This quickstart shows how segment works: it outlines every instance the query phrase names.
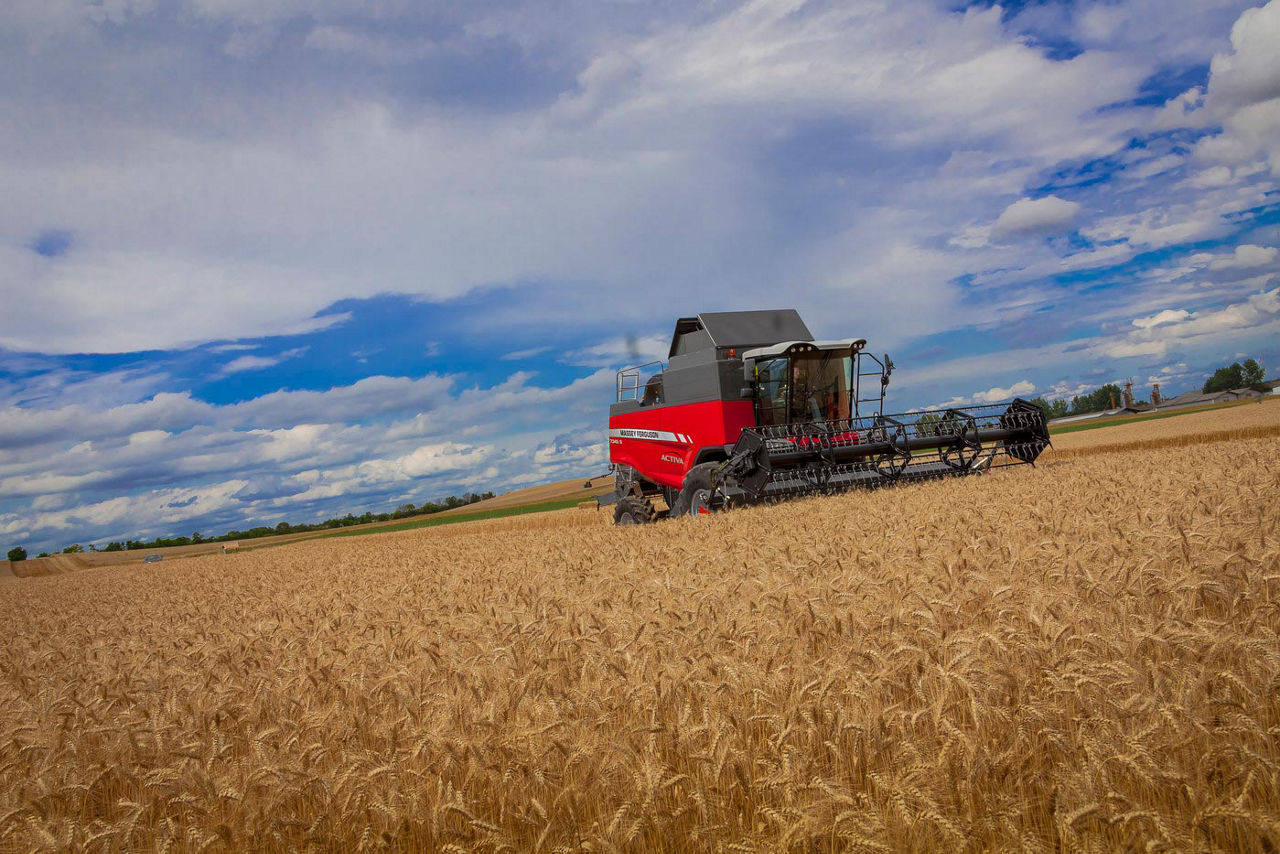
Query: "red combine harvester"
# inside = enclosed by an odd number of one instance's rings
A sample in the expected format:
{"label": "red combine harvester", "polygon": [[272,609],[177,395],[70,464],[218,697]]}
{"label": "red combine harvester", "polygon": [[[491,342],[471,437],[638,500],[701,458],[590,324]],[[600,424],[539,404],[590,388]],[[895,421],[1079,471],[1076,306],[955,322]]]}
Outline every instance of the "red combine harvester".
{"label": "red combine harvester", "polygon": [[[864,352],[865,339],[815,341],[796,310],[705,313],[677,321],[666,366],[660,361],[625,369],[617,374],[617,399],[609,409],[609,450],[617,490],[599,503],[615,505],[616,524],[641,524],[668,516],[709,513],[738,504],[986,471],[999,466],[1033,462],[1050,442],[1045,419],[1039,407],[1020,399],[1004,404],[883,415],[884,397],[893,361]],[[661,495],[669,509],[660,515],[651,499]]]}

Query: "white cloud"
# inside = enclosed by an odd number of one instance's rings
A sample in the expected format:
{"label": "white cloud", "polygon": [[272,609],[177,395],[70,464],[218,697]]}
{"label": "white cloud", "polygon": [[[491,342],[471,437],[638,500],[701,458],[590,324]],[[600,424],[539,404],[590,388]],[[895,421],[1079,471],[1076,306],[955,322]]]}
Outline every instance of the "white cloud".
{"label": "white cloud", "polygon": [[1263,266],[1274,263],[1280,254],[1280,249],[1273,247],[1266,247],[1250,244],[1236,246],[1233,255],[1212,260],[1209,265],[1211,269],[1217,270],[1239,268],[1249,269]]}
{"label": "white cloud", "polygon": [[1264,5],[1244,11],[1231,29],[1232,53],[1215,55],[1211,65],[1209,97],[1228,104],[1249,105],[1280,98],[1280,51],[1275,50],[1280,41],[1280,4],[1272,0]]}
{"label": "white cloud", "polygon": [[[1280,287],[1250,296],[1243,302],[1231,304],[1214,311],[1202,311],[1187,319],[1167,328],[1179,338],[1188,338],[1232,330],[1246,329],[1276,322],[1280,317]],[[1161,328],[1162,334],[1167,330]]]}
{"label": "white cloud", "polygon": [[1005,236],[1026,233],[1043,233],[1065,230],[1076,220],[1081,208],[1079,203],[1062,199],[1052,194],[1038,199],[1023,198],[1009,205],[996,220],[992,233]]}
{"label": "white cloud", "polygon": [[1153,357],[1163,356],[1168,351],[1168,341],[1117,341],[1103,343],[1096,349],[1102,356],[1113,359],[1123,359],[1148,356]]}
{"label": "white cloud", "polygon": [[249,355],[237,357],[223,365],[216,375],[223,377],[239,372],[262,370],[276,365],[291,358],[295,358],[305,352],[307,348],[294,348],[272,356],[255,356]]}
{"label": "white cloud", "polygon": [[1204,90],[1199,87],[1193,87],[1167,102],[1151,122],[1152,130],[1164,130],[1203,126],[1208,120],[1208,114],[1200,111],[1204,103]]}
{"label": "white cloud", "polygon": [[[1231,50],[1214,55],[1207,92],[1201,101],[1196,89],[1167,104],[1157,122],[1162,127],[1222,125],[1222,132],[1200,140],[1196,146],[1196,156],[1231,166],[1248,163],[1260,155],[1269,162],[1272,175],[1280,176],[1280,52],[1275,48],[1280,42],[1280,0],[1273,0],[1265,5],[1244,11],[1231,29]],[[1217,170],[1204,180],[1221,179],[1225,174]]]}
{"label": "white cloud", "polygon": [[631,336],[614,338],[567,353],[561,360],[567,364],[597,367],[617,367],[637,365],[653,361],[664,361],[668,356],[671,340],[668,336]]}
{"label": "white cloud", "polygon": [[1215,338],[1244,331],[1258,332],[1273,328],[1280,330],[1280,287],[1251,295],[1242,301],[1229,304],[1220,308],[1189,312],[1185,310],[1167,310],[1153,316],[1135,319],[1132,324],[1135,328],[1125,339],[1103,343],[1100,348],[1101,354],[1115,358],[1125,358],[1135,356],[1163,356],[1174,344],[1185,344],[1201,338]]}
{"label": "white cloud", "polygon": [[1123,240],[1133,247],[1158,248],[1221,236],[1228,232],[1230,226],[1223,218],[1221,210],[1215,208],[1209,199],[1179,205],[1172,205],[1104,218],[1080,230],[1085,237],[1098,242]]}
{"label": "white cloud", "polygon": [[1014,397],[1029,395],[1036,390],[1036,385],[1028,380],[1021,380],[1006,388],[994,387],[984,391],[977,392],[970,396],[955,397],[941,403],[937,404],[935,408],[946,408],[969,405],[998,403]]}
{"label": "white cloud", "polygon": [[347,472],[354,474],[356,479],[364,486],[465,470],[477,468],[493,455],[493,448],[485,446],[476,447],[454,442],[442,442],[418,446],[408,453],[389,459],[377,459],[367,460],[348,470],[339,470],[338,477]]}
{"label": "white cloud", "polygon": [[1096,388],[1096,384],[1077,382],[1060,381],[1052,385],[1050,389],[1044,395],[1048,400],[1067,399],[1086,393]]}
{"label": "white cloud", "polygon": [[[602,370],[561,388],[531,386],[527,374],[517,373],[498,386],[453,391],[454,379],[428,376],[420,379],[377,377],[325,391],[274,393],[241,403],[214,406],[184,395],[158,395],[147,401],[96,410],[82,404],[42,410],[0,409],[0,496],[26,504],[0,506],[0,529],[53,539],[68,529],[87,533],[86,539],[170,535],[192,525],[223,530],[283,517],[298,521],[393,504],[409,494],[423,501],[472,489],[508,487],[526,473],[543,480],[595,474],[605,461],[599,416],[600,406],[613,389],[613,371]],[[557,424],[590,424],[589,428],[554,438],[548,434],[547,412],[555,412]],[[74,428],[92,424],[91,441]],[[380,414],[369,423],[359,424],[370,412]],[[301,415],[320,415],[308,424]]]}
{"label": "white cloud", "polygon": [[1122,174],[1122,178],[1143,180],[1166,173],[1185,165],[1187,157],[1179,154],[1170,154],[1141,161],[1126,169]]}
{"label": "white cloud", "polygon": [[1149,317],[1135,318],[1132,322],[1132,326],[1143,329],[1148,329],[1165,324],[1182,321],[1192,316],[1189,312],[1182,310],[1171,310],[1167,309]]}
{"label": "white cloud", "polygon": [[540,346],[509,352],[499,358],[504,361],[513,361],[530,359],[540,355],[549,351],[552,348],[548,346]]}
{"label": "white cloud", "polygon": [[[924,0],[907,0],[883,8],[758,2],[727,10],[610,10],[631,28],[584,27],[590,42],[571,44],[582,71],[543,99],[506,112],[403,99],[423,82],[380,89],[377,66],[312,91],[291,90],[301,75],[251,76],[247,90],[190,100],[173,95],[213,84],[192,78],[181,46],[240,32],[264,64],[296,60],[266,43],[293,23],[329,52],[339,48],[354,62],[384,62],[399,44],[398,24],[423,18],[415,4],[207,3],[188,4],[187,28],[172,52],[142,51],[133,65],[100,61],[119,75],[83,96],[97,106],[47,102],[20,133],[0,131],[0,149],[21,153],[0,163],[0,191],[10,203],[0,214],[0,285],[16,309],[0,318],[0,344],[18,350],[114,352],[262,336],[338,322],[316,314],[343,299],[393,292],[444,300],[492,283],[550,282],[581,292],[578,314],[599,318],[652,313],[699,290],[722,300],[762,303],[782,282],[817,281],[847,297],[881,301],[888,327],[906,335],[937,331],[955,318],[946,282],[969,271],[966,258],[932,250],[939,235],[955,234],[975,215],[990,221],[1026,180],[1063,159],[1101,156],[1124,144],[1140,111],[1099,108],[1131,98],[1151,68],[1116,51],[1093,51],[1063,63],[1009,34],[997,8],[956,14]],[[806,188],[768,166],[812,151],[805,134],[834,123],[850,128],[840,144],[851,165],[838,204],[830,204],[819,235],[788,227],[784,211],[804,209]],[[531,58],[576,37],[529,8],[438,13],[464,22],[452,54],[466,58],[477,34],[529,46]],[[898,284],[893,259],[928,252],[919,310],[878,296]],[[66,255],[43,259],[24,247],[30,231],[48,222],[76,235]],[[111,55],[112,45],[90,27],[72,52],[88,62]],[[864,316],[820,294],[813,299],[836,322]],[[121,102],[120,94],[170,78],[149,100]],[[138,323],[139,306],[164,323]],[[883,240],[881,221],[894,223],[894,240]],[[405,42],[432,40],[417,30]]]}

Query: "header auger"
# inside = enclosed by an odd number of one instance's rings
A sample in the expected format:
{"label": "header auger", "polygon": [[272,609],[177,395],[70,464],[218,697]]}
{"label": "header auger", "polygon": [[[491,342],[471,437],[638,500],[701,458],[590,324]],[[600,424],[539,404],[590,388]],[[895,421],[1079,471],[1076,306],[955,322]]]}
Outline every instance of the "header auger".
{"label": "header auger", "polygon": [[[795,310],[706,313],[677,321],[666,366],[657,361],[618,372],[616,401],[609,409],[609,449],[617,489],[599,503],[615,505],[616,524],[639,524],[670,516],[707,513],[738,504],[987,471],[995,467],[1033,462],[1050,442],[1045,417],[1039,408],[1021,399],[1002,404],[883,415],[884,396],[893,368],[893,361],[864,352],[865,339],[815,340]],[[659,514],[651,499],[662,495],[669,510]]]}

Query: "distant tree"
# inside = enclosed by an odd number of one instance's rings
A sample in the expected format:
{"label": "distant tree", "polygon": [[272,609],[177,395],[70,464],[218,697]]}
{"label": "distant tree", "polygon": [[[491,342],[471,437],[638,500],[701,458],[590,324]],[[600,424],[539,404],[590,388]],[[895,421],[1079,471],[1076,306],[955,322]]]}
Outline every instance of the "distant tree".
{"label": "distant tree", "polygon": [[27,559],[27,551],[22,547],[13,547],[7,553],[7,559],[12,562],[19,562]]}
{"label": "distant tree", "polygon": [[1211,393],[1245,387],[1244,366],[1237,362],[1229,366],[1218,369],[1204,384],[1202,388],[1202,393]]}
{"label": "distant tree", "polygon": [[46,557],[50,557],[50,554],[47,552],[41,552],[36,556],[42,558]]}
{"label": "distant tree", "polygon": [[84,551],[80,544],[73,544],[62,549],[62,554],[74,554],[81,553]]}
{"label": "distant tree", "polygon": [[119,552],[124,550],[123,544],[120,542],[114,541],[108,543],[104,550],[106,552]]}
{"label": "distant tree", "polygon": [[1265,377],[1265,370],[1254,358],[1248,358],[1240,362],[1236,362],[1228,366],[1217,369],[1214,373],[1203,385],[1202,392],[1210,393],[1241,388],[1253,388],[1257,390],[1263,390],[1263,384]]}
{"label": "distant tree", "polygon": [[1264,382],[1265,376],[1265,371],[1256,360],[1249,358],[1242,362],[1242,377],[1246,386],[1253,387],[1260,385]]}
{"label": "distant tree", "polygon": [[275,528],[275,534],[286,534],[291,532],[292,526],[287,522],[281,521]]}
{"label": "distant tree", "polygon": [[1070,411],[1070,405],[1064,400],[1060,399],[1049,401],[1040,396],[1029,401],[1039,407],[1044,413],[1046,420],[1050,420],[1067,416]]}
{"label": "distant tree", "polygon": [[922,437],[931,437],[938,433],[941,417],[935,413],[926,413],[916,420],[915,427],[916,434]]}
{"label": "distant tree", "polygon": [[1121,388],[1113,383],[1109,383],[1086,395],[1078,395],[1073,397],[1070,409],[1070,414],[1077,415],[1100,411],[1112,408],[1114,402],[1118,406],[1123,397]]}
{"label": "distant tree", "polygon": [[191,539],[192,544],[199,544],[204,541],[202,536],[199,531],[192,534]]}

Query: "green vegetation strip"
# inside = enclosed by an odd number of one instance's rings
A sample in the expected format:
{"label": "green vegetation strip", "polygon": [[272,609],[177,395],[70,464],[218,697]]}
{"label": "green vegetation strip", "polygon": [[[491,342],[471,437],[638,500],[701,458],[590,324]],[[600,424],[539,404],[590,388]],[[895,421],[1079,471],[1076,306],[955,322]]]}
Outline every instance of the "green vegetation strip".
{"label": "green vegetation strip", "polygon": [[[1100,419],[1096,420],[1050,427],[1051,436],[1125,424],[1169,418],[1217,409],[1228,408],[1247,404],[1241,400],[1229,403],[1203,407],[1190,407],[1178,411],[1128,416],[1120,418]],[[1255,401],[1247,401],[1256,405]]]}
{"label": "green vegetation strip", "polygon": [[433,515],[426,518],[418,519],[361,530],[341,530],[323,534],[317,538],[345,537],[401,531],[464,522],[507,517],[572,508],[587,500],[594,500],[595,495],[571,498],[470,513],[451,514],[447,516]]}

